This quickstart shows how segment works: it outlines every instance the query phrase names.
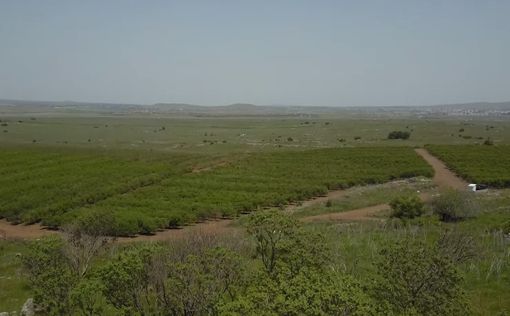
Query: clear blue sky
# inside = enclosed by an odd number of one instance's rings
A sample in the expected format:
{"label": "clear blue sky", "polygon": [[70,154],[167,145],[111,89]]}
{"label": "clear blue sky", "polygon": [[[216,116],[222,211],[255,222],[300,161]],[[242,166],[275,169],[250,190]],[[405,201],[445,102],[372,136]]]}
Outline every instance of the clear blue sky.
{"label": "clear blue sky", "polygon": [[210,105],[240,102],[260,104],[290,104],[335,106],[382,105],[407,105],[510,100],[510,1],[475,0],[469,1],[443,0],[322,1],[276,0],[142,1],[0,0],[0,98],[144,103],[165,102],[181,102]]}

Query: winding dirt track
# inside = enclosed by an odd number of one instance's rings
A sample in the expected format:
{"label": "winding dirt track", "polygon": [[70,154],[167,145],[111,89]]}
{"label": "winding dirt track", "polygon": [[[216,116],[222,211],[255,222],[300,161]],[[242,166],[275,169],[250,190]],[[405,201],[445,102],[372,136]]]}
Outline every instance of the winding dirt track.
{"label": "winding dirt track", "polygon": [[[119,242],[142,241],[157,241],[177,239],[181,239],[193,234],[199,233],[204,234],[217,234],[232,233],[239,230],[239,227],[231,226],[232,220],[224,219],[212,220],[192,225],[179,229],[170,229],[158,232],[154,235],[140,235],[133,238],[126,237],[118,238]],[[440,188],[446,188],[465,189],[468,183],[458,177],[446,167],[444,163],[429,153],[426,149],[421,148],[415,150],[423,159],[433,167],[435,174],[432,181]],[[378,220],[374,216],[378,213],[388,210],[389,204],[380,204],[350,211],[337,213],[323,214],[302,218],[301,220],[305,222],[330,221],[348,221],[371,220]],[[28,225],[12,225],[3,218],[0,222],[0,238],[31,239],[39,238],[51,234],[59,233],[58,231],[48,230],[38,224]],[[325,196],[312,199],[305,201],[300,205],[290,205],[285,208],[285,211],[291,213],[299,209],[318,204],[322,204],[331,199],[338,199],[344,196],[348,191],[344,190],[337,190],[330,192]],[[421,194],[422,200],[427,200],[431,197],[427,194]]]}

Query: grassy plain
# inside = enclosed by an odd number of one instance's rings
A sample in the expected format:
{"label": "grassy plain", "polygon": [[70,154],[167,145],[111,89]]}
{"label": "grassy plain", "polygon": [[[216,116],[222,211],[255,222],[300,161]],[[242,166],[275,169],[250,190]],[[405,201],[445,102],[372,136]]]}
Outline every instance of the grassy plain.
{"label": "grassy plain", "polygon": [[[2,123],[8,125],[0,127],[0,144],[8,145],[75,147],[117,149],[132,149],[208,153],[227,153],[248,151],[301,150],[309,148],[365,146],[421,146],[425,144],[472,144],[481,143],[489,137],[497,144],[510,144],[510,127],[507,121],[470,120],[456,119],[419,119],[415,118],[379,119],[364,118],[352,119],[339,117],[289,118],[250,117],[246,118],[172,118],[143,116],[61,117],[29,116],[12,116],[4,117],[0,116]],[[388,133],[394,130],[406,130],[412,132],[409,140],[387,140]]]}

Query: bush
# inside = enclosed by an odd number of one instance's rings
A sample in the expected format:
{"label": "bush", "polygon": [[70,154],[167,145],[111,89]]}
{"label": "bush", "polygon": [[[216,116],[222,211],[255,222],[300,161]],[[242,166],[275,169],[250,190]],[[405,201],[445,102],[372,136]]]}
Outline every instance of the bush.
{"label": "bush", "polygon": [[510,220],[507,220],[507,221],[500,225],[500,228],[503,233],[503,234],[508,235],[510,235]]}
{"label": "bush", "polygon": [[418,217],[422,215],[424,211],[424,204],[421,200],[418,195],[409,195],[411,196],[399,197],[390,202],[390,205],[392,209],[391,217],[395,217],[403,219],[412,219]]}
{"label": "bush", "polygon": [[403,240],[382,250],[380,262],[377,263],[377,273],[379,282],[375,284],[374,295],[382,305],[388,305],[395,315],[469,315],[469,307],[466,302],[466,298],[462,288],[462,278],[456,268],[454,259],[443,252],[439,243],[431,245],[422,240],[418,240],[408,237]]}
{"label": "bush", "polygon": [[389,133],[388,138],[389,139],[409,139],[410,135],[410,132],[404,131],[393,131]]}
{"label": "bush", "polygon": [[478,207],[471,192],[463,192],[455,190],[449,190],[443,192],[437,197],[432,200],[431,205],[433,212],[439,216],[442,221],[447,222],[457,221],[472,217],[474,217],[478,211]]}

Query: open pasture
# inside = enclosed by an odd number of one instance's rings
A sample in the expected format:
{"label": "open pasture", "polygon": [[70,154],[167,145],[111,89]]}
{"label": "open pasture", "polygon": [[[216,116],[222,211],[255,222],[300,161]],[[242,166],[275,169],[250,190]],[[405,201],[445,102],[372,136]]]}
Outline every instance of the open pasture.
{"label": "open pasture", "polygon": [[[380,118],[365,118],[355,119],[338,116],[290,117],[189,117],[183,118],[125,115],[127,116],[88,116],[82,115],[53,117],[36,113],[31,116],[4,116],[0,113],[1,124],[6,124],[0,128],[0,144],[22,145],[32,147],[49,146],[91,148],[152,150],[156,151],[175,152],[215,153],[302,150],[312,148],[372,146],[421,146],[425,144],[479,144],[489,137],[497,144],[510,144],[510,125],[508,121],[490,121],[479,118],[475,120],[454,119]],[[391,140],[387,139],[389,133],[396,130],[410,132],[411,136],[408,140]]]}
{"label": "open pasture", "polygon": [[510,187],[510,146],[506,146],[460,145],[451,146],[445,145],[428,145],[427,148],[430,152],[445,162],[449,168],[465,179],[471,182],[486,184],[491,186],[500,188],[505,187]]}

